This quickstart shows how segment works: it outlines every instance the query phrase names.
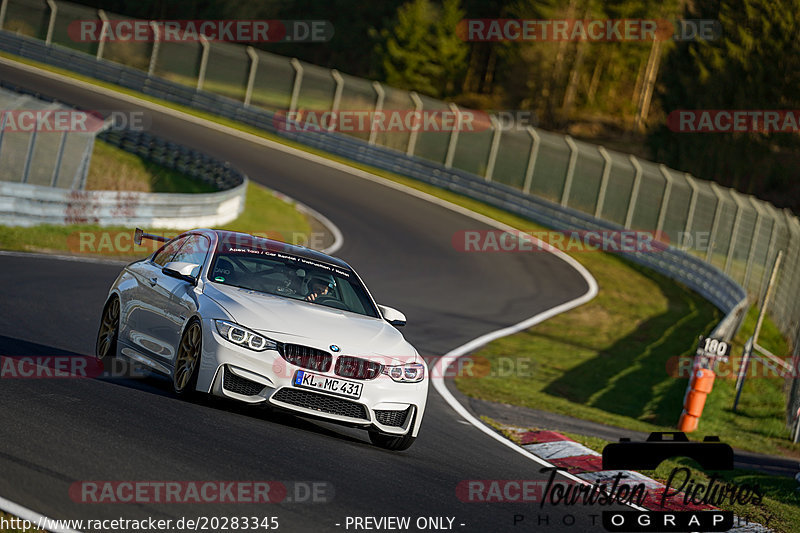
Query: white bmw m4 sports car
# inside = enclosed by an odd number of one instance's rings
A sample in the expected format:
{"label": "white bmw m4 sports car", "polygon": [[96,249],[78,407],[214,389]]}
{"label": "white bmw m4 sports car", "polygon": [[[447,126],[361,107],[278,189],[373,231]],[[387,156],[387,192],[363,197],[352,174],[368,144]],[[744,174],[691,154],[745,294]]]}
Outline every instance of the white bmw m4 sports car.
{"label": "white bmw m4 sports car", "polygon": [[[405,324],[405,315],[394,309],[376,304],[356,272],[344,261],[306,248],[240,233],[206,229],[190,230],[169,241],[150,256],[126,266],[111,287],[103,310],[96,348],[97,358],[124,356],[171,377],[175,393],[184,397],[198,392],[289,410],[299,415],[366,429],[373,444],[393,450],[407,449],[418,435],[426,403],[429,382],[427,364],[396,328]],[[165,241],[163,237],[144,234],[137,228],[134,241],[141,242],[142,237]]]}

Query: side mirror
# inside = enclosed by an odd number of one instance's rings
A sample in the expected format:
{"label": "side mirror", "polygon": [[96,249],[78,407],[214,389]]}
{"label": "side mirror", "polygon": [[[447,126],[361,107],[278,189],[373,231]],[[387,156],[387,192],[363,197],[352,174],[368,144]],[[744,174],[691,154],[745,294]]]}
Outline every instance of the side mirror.
{"label": "side mirror", "polygon": [[386,306],[378,305],[378,307],[383,316],[384,319],[392,325],[396,327],[401,327],[406,325],[407,320],[405,315],[399,311],[393,308]]}
{"label": "side mirror", "polygon": [[194,269],[199,269],[201,265],[185,262],[168,262],[162,269],[162,271],[165,275],[186,281],[194,285],[197,283],[197,277],[193,275]]}

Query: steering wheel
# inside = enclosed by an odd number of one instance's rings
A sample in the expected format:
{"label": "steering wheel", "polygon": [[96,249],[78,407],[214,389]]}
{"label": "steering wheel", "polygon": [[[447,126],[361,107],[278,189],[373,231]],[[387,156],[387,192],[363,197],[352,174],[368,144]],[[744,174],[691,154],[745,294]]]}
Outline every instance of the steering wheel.
{"label": "steering wheel", "polygon": [[313,301],[316,303],[330,307],[336,308],[338,309],[347,310],[346,306],[342,302],[336,298],[329,296],[319,296]]}

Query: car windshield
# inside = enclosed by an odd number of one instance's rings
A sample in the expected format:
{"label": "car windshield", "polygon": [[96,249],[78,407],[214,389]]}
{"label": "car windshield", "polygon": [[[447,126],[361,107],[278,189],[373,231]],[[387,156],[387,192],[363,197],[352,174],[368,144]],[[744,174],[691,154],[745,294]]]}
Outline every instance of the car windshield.
{"label": "car windshield", "polygon": [[351,312],[375,318],[379,317],[377,310],[354,272],[351,270],[301,257],[280,251],[271,250],[256,246],[222,245],[218,249],[209,272],[209,279],[213,282],[298,300],[313,304]]}

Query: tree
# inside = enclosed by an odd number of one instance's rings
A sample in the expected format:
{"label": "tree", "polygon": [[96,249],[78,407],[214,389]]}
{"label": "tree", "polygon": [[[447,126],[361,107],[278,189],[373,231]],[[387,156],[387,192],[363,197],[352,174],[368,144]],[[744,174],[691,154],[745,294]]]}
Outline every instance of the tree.
{"label": "tree", "polygon": [[397,11],[396,19],[390,29],[385,28],[379,33],[380,41],[375,49],[386,83],[392,86],[418,91],[434,97],[443,97],[451,95],[460,87],[459,82],[465,72],[468,46],[456,33],[457,25],[464,15],[459,6],[459,0],[445,0],[440,8],[427,0],[414,0],[401,6]]}
{"label": "tree", "polygon": [[[687,109],[700,110],[757,110],[798,109],[800,103],[800,44],[796,37],[800,31],[800,22],[796,15],[800,8],[800,0],[702,0],[694,4],[694,9],[687,12],[686,18],[718,18],[722,27],[722,38],[710,41],[692,41],[679,43],[667,59],[658,97],[665,112]],[[759,195],[780,205],[789,205],[793,198],[786,186],[797,181],[797,152],[800,147],[796,133],[755,132],[707,133],[673,132],[662,126],[650,136],[651,145],[658,158],[677,168]]]}

